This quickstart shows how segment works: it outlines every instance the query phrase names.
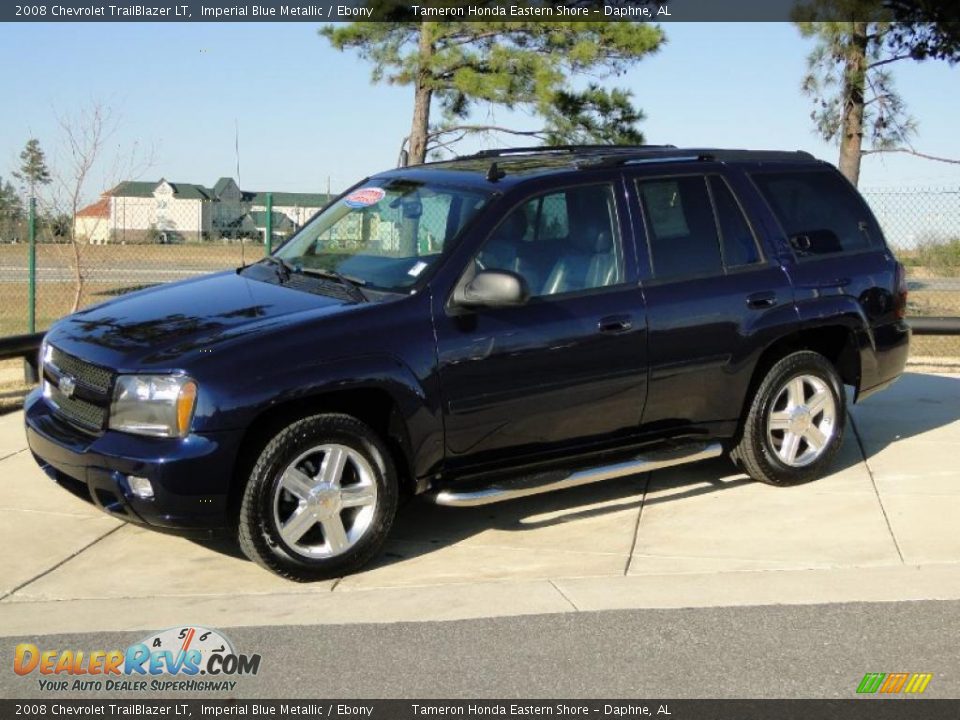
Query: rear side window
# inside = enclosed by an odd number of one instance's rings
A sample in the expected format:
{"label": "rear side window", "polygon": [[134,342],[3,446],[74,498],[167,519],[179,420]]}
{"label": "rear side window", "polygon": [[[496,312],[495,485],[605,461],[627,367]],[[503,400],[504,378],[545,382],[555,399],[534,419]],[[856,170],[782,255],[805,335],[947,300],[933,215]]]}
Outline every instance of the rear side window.
{"label": "rear side window", "polygon": [[879,237],[868,211],[852,187],[839,175],[833,172],[808,172],[757,173],[753,179],[781,224],[795,253],[801,258],[857,251],[867,249],[879,243]]}
{"label": "rear side window", "polygon": [[650,251],[655,277],[661,279],[724,273],[718,234],[704,176],[685,176],[637,181],[638,192],[647,226]]}
{"label": "rear side window", "polygon": [[755,237],[736,199],[725,181],[720,176],[710,176],[709,181],[716,209],[722,243],[724,264],[729,268],[746,266],[759,262],[761,258]]}

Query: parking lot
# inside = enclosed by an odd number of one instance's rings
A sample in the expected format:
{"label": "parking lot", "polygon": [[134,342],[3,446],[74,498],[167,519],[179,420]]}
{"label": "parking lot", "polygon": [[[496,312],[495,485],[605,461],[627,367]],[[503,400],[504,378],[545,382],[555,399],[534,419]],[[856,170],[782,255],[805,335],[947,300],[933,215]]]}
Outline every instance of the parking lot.
{"label": "parking lot", "polygon": [[147,531],[112,520],[55,486],[36,466],[25,446],[21,412],[0,416],[0,541],[7,550],[0,557],[0,635],[157,628],[190,621],[220,626],[454,619],[625,608],[663,608],[960,598],[960,462],[960,375],[908,374],[892,388],[853,408],[844,446],[828,478],[796,488],[773,488],[749,481],[724,459],[476,509],[439,508],[416,500],[402,510],[385,555],[363,573],[333,581],[302,585],[281,580],[242,558],[230,543],[194,540]]}

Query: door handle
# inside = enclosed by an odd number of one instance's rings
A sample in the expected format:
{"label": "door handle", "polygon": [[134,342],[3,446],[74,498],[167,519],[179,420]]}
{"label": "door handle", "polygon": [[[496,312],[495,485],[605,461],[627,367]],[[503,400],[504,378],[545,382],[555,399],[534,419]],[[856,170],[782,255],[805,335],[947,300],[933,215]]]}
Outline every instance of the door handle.
{"label": "door handle", "polygon": [[775,292],[771,291],[764,291],[750,294],[746,300],[748,307],[752,309],[760,309],[771,308],[777,304],[777,297]]}
{"label": "door handle", "polygon": [[598,328],[601,333],[620,333],[628,331],[633,327],[630,315],[614,315],[612,316],[607,316],[601,319],[598,324]]}

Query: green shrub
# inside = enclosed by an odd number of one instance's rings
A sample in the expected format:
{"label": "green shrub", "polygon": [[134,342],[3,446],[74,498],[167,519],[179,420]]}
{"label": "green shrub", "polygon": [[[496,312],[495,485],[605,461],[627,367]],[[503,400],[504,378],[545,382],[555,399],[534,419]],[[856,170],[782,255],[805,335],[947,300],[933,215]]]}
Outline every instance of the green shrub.
{"label": "green shrub", "polygon": [[960,236],[944,240],[925,240],[920,242],[917,247],[916,254],[917,264],[924,266],[938,275],[947,276],[960,276]]}

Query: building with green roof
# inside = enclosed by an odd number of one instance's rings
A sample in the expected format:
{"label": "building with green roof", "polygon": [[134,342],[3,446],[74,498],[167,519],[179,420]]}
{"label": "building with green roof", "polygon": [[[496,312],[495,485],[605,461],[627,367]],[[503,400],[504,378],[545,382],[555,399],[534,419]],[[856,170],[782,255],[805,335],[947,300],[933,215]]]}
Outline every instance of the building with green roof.
{"label": "building with green roof", "polygon": [[275,239],[282,239],[294,232],[333,198],[323,193],[299,193],[280,191],[242,191],[232,177],[221,177],[210,187],[198,184],[174,182],[162,178],[158,181],[124,181],[104,193],[97,202],[78,211],[75,221],[76,236],[94,244],[234,240],[253,238],[263,239],[266,228],[267,195],[272,194],[273,202],[272,226]]}

